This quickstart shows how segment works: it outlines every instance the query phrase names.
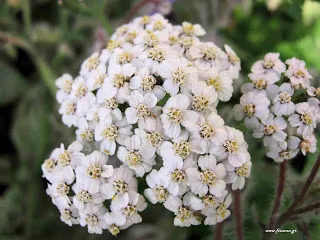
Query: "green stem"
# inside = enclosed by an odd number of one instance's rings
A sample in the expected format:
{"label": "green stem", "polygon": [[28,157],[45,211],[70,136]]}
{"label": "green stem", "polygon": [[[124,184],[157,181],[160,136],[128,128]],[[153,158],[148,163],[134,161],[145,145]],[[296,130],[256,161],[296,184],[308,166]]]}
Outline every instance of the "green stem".
{"label": "green stem", "polygon": [[31,30],[31,15],[30,0],[24,0],[23,2],[22,0],[22,5],[24,28],[25,33],[28,38]]}
{"label": "green stem", "polygon": [[98,16],[99,19],[101,23],[108,33],[110,37],[113,32],[113,29],[108,18],[104,16],[104,12],[102,11]]}

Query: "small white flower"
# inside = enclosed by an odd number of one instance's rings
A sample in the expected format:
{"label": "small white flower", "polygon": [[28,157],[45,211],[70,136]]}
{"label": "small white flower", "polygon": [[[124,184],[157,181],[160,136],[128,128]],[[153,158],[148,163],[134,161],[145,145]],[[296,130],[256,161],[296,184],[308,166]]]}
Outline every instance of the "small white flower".
{"label": "small white flower", "polygon": [[157,97],[158,101],[162,99],[163,99],[166,93],[163,87],[163,86],[157,84],[158,80],[155,76],[151,74],[149,68],[145,67],[143,67],[139,69],[139,70],[131,79],[129,84],[129,88],[135,90],[141,90],[148,93],[152,93]]}
{"label": "small white flower", "polygon": [[127,137],[126,142],[125,146],[127,147],[120,146],[118,152],[117,151],[117,156],[119,159],[121,161],[131,169],[135,171],[136,176],[141,177],[147,172],[151,171],[153,165],[155,165],[155,150],[151,148],[151,149],[146,145],[142,145],[141,139],[136,135],[131,136],[133,137]]}
{"label": "small white flower", "polygon": [[288,119],[289,122],[292,127],[297,127],[297,133],[303,135],[301,136],[306,136],[312,134],[313,131],[317,124],[317,120],[315,114],[314,116],[315,111],[313,106],[311,106],[306,102],[302,103],[296,104],[296,114],[291,115]]}
{"label": "small white flower", "polygon": [[247,127],[251,129],[258,128],[259,126],[259,120],[263,121],[267,119],[270,111],[269,111],[268,107],[270,104],[270,102],[266,96],[267,95],[263,92],[257,93],[250,92],[248,93],[243,95],[240,99],[240,104],[236,105],[234,108],[234,115],[236,120],[242,120],[244,117],[246,126]]}
{"label": "small white flower", "polygon": [[131,64],[136,67],[142,64],[140,62],[138,59],[138,58],[143,52],[143,47],[138,45],[134,46],[133,46],[130,44],[125,44],[121,47],[123,48],[116,48],[113,53],[110,57],[110,64],[117,64],[122,65],[130,63]]}
{"label": "small white flower", "polygon": [[309,152],[311,153],[315,153],[317,149],[317,140],[315,136],[315,135],[311,134],[313,135],[304,136],[300,143],[300,147],[301,151],[302,152],[304,156],[305,155]]}
{"label": "small white flower", "polygon": [[166,135],[171,138],[175,138],[178,137],[181,131],[181,125],[188,129],[194,127],[198,117],[197,113],[193,111],[188,109],[190,105],[190,101],[187,96],[182,94],[177,95],[168,99],[168,100],[163,108],[163,113],[160,117],[162,121],[164,130]]}
{"label": "small white flower", "polygon": [[320,87],[317,88],[313,87],[309,87],[307,90],[308,95],[313,97],[318,96],[319,98],[320,94]]}
{"label": "small white flower", "polygon": [[100,65],[92,74],[91,73],[87,80],[86,84],[89,91],[93,91],[97,89],[101,88],[107,76],[106,74],[106,70],[105,66]]}
{"label": "small white flower", "polygon": [[60,149],[57,149],[53,152],[52,157],[56,159],[57,159],[57,166],[58,170],[63,178],[65,178],[67,183],[70,184],[74,181],[75,177],[75,175],[73,169],[82,161],[85,156],[84,154],[79,151],[81,151],[83,147],[81,143],[76,141],[75,140],[66,150],[63,143],[62,145],[61,143]]}
{"label": "small white flower", "polygon": [[140,217],[139,212],[144,211],[147,206],[147,204],[143,196],[136,192],[131,191],[115,197],[112,201],[110,208],[113,212],[119,213],[124,217],[126,218],[126,222],[132,224],[136,224],[141,222],[142,220],[141,215]]}
{"label": "small white flower", "polygon": [[82,77],[77,77],[74,81],[72,86],[71,95],[72,98],[76,99],[77,103],[76,110],[76,114],[79,116],[85,116],[86,113],[91,106],[96,102],[96,98],[94,94],[90,91],[88,89],[88,85],[87,87],[86,80]]}
{"label": "small white flower", "polygon": [[207,33],[206,32],[201,26],[202,25],[196,24],[194,24],[194,25],[188,22],[183,22],[182,25],[182,30],[184,34],[191,36],[203,36]]}
{"label": "small white flower", "polygon": [[186,170],[187,178],[187,183],[191,188],[192,192],[199,195],[201,197],[205,195],[209,192],[215,196],[220,197],[222,196],[224,191],[226,187],[226,182],[222,179],[226,176],[226,172],[223,164],[219,163],[218,165],[216,162],[216,158],[212,155],[203,155],[205,156],[200,156],[198,160],[198,164],[201,169],[200,171],[196,168],[190,168]]}
{"label": "small white flower", "polygon": [[251,69],[252,72],[255,73],[274,72],[278,74],[279,75],[281,75],[281,73],[285,72],[286,68],[285,64],[279,59],[280,54],[278,53],[269,53],[264,56],[264,60],[260,60],[254,63]]}
{"label": "small white flower", "polygon": [[74,99],[68,98],[62,102],[60,107],[59,112],[62,116],[62,119],[63,123],[69,127],[73,126],[71,125],[77,126],[78,122],[78,116],[76,115],[77,109],[77,101]]}
{"label": "small white flower", "polygon": [[172,142],[168,141],[163,142],[160,149],[160,153],[165,165],[166,162],[169,162],[175,159],[181,160],[181,161],[188,158],[192,151],[191,150],[191,144],[188,139],[189,139],[188,131],[182,130],[178,137],[172,139]]}
{"label": "small white flower", "polygon": [[62,209],[60,211],[60,220],[70,226],[79,224],[79,212],[77,208],[72,204],[68,208]]}
{"label": "small white flower", "polygon": [[210,113],[215,110],[216,103],[218,96],[216,92],[215,88],[209,85],[209,87],[205,82],[199,81],[194,83],[191,86],[191,94],[192,110],[199,112],[208,112]]}
{"label": "small white flower", "polygon": [[231,195],[229,194],[222,203],[219,204],[216,208],[212,208],[208,211],[202,213],[207,216],[204,222],[205,225],[214,225],[217,223],[221,222],[225,219],[229,217],[231,213],[228,209],[232,201]]}
{"label": "small white flower", "polygon": [[175,226],[188,227],[192,225],[198,225],[202,222],[200,221],[195,216],[194,211],[188,206],[187,202],[184,198],[183,201],[178,197],[172,195],[168,197],[168,200],[164,205],[167,209],[175,213],[174,224]]}
{"label": "small white flower", "polygon": [[294,90],[289,83],[284,83],[280,86],[279,91],[280,92],[273,100],[273,105],[271,109],[273,113],[279,117],[284,115],[285,116],[289,116],[295,112],[295,105],[292,101],[292,95],[294,94]]}
{"label": "small white flower", "polygon": [[106,178],[110,177],[113,173],[113,168],[111,165],[107,165],[107,161],[108,159],[106,155],[99,151],[94,151],[94,152],[82,159],[81,166],[79,166],[75,169],[77,181],[79,181],[88,192],[92,194],[96,194],[99,190],[100,186],[105,180]]}
{"label": "small white flower", "polygon": [[127,123],[125,119],[118,121],[117,121],[113,123],[111,116],[109,115],[102,121],[97,126],[95,130],[95,140],[98,141],[102,141],[100,147],[101,151],[102,151],[108,155],[112,155],[115,153],[116,149],[116,142],[120,144],[124,145],[127,138],[127,137],[132,135],[132,131],[131,130],[132,126]]}
{"label": "small white flower", "polygon": [[245,178],[249,178],[250,177],[252,162],[250,161],[245,162],[245,163],[238,167],[236,167],[232,166],[229,162],[225,161],[223,163],[227,172],[226,178],[225,179],[226,183],[232,183],[232,190],[241,189],[239,190],[243,189],[243,188],[245,184]]}
{"label": "small white flower", "polygon": [[223,101],[224,102],[229,101],[232,95],[233,91],[232,80],[231,76],[228,71],[220,71],[216,68],[212,68],[209,70],[200,72],[200,79],[201,79],[206,82],[208,86],[212,86],[214,88],[218,95],[219,100]]}
{"label": "small white flower", "polygon": [[236,129],[226,126],[224,131],[222,131],[218,138],[214,141],[213,146],[211,153],[215,155],[218,160],[227,160],[232,166],[239,167],[249,160],[250,160],[250,155],[247,150],[248,146],[244,139],[243,133]]}
{"label": "small white flower", "polygon": [[64,74],[55,81],[56,85],[59,89],[56,95],[56,100],[57,98],[58,103],[61,103],[68,98],[69,94],[70,94],[72,89],[73,79],[71,75],[69,74]]}
{"label": "small white flower", "polygon": [[224,70],[227,68],[228,64],[228,58],[226,54],[212,42],[207,42],[203,43],[199,43],[197,46],[192,46],[189,51],[189,54],[191,58],[195,59],[195,65],[201,70],[206,71],[204,70],[208,70],[212,67],[215,67],[219,69]]}
{"label": "small white flower", "polygon": [[136,69],[133,65],[129,64],[125,64],[121,66],[119,65],[113,65],[113,67],[108,69],[108,76],[105,80],[101,90],[103,91],[102,93],[104,97],[108,99],[115,98],[119,103],[123,103],[127,98],[129,94],[129,83],[132,76],[135,72]]}
{"label": "small white flower", "polygon": [[72,190],[74,191],[75,195],[73,198],[73,203],[76,208],[80,210],[86,209],[85,208],[88,203],[89,204],[100,204],[104,202],[105,200],[100,192],[94,194],[90,193],[89,192],[88,185],[85,185],[80,182],[82,181],[78,182],[72,186]]}
{"label": "small white flower", "polygon": [[264,137],[263,142],[264,140],[264,145],[267,147],[271,145],[273,142],[278,141],[278,142],[285,141],[287,137],[287,135],[284,131],[287,127],[287,123],[284,118],[280,117],[275,117],[271,114],[270,114],[268,119],[260,124],[259,128],[255,129],[254,128],[253,137],[257,138],[261,138]]}
{"label": "small white flower", "polygon": [[172,195],[175,196],[178,194],[179,189],[174,186],[169,184],[170,183],[170,179],[168,175],[161,171],[158,171],[154,169],[147,175],[146,180],[149,187],[150,188],[148,188],[144,190],[144,194],[152,204],[161,203],[166,203],[168,199],[168,197]]}
{"label": "small white flower", "polygon": [[118,168],[114,169],[112,176],[108,178],[108,181],[101,186],[100,190],[103,195],[106,199],[111,199],[115,197],[116,195],[121,194],[119,195],[126,193],[130,191],[137,191],[137,182],[136,178],[133,177],[134,173],[132,170],[125,166],[122,165]]}
{"label": "small white flower", "polygon": [[88,228],[88,233],[102,234],[102,230],[107,228],[107,224],[105,220],[105,215],[107,211],[103,204],[87,204],[84,210],[79,212],[80,218],[80,225],[84,227],[85,226],[89,227]]}
{"label": "small white flower", "polygon": [[290,136],[287,141],[281,142],[276,142],[269,147],[269,151],[266,154],[266,155],[274,160],[274,161],[279,162],[283,162],[284,160],[288,160],[293,158],[298,154],[299,150],[299,146],[300,140],[299,138],[294,136]]}
{"label": "small white flower", "polygon": [[170,180],[168,189],[175,189],[174,191],[175,193],[177,188],[178,190],[178,195],[182,195],[188,190],[188,186],[186,184],[187,177],[186,172],[187,169],[192,168],[197,168],[197,164],[194,158],[194,155],[189,157],[183,161],[180,159],[174,158],[176,159],[169,159],[172,161],[167,161],[164,163],[164,167],[162,167],[159,171],[163,173],[165,175],[169,176]]}
{"label": "small white flower", "polygon": [[116,236],[121,232],[119,231],[125,229],[126,219],[120,212],[109,212],[105,214],[105,217],[104,217],[107,224],[107,228],[110,233],[114,236]]}
{"label": "small white flower", "polygon": [[224,47],[228,57],[229,66],[228,70],[230,75],[232,79],[236,79],[239,77],[239,73],[241,69],[241,66],[240,59],[236,54],[231,48],[230,46],[226,45],[224,45]]}
{"label": "small white flower", "polygon": [[211,152],[213,148],[213,144],[220,136],[226,130],[222,127],[224,126],[224,122],[222,118],[218,115],[216,113],[212,112],[209,116],[205,117],[203,115],[199,115],[199,117],[197,123],[191,132],[191,150],[196,153],[201,154],[209,153]]}
{"label": "small white flower", "polygon": [[184,92],[190,89],[192,83],[197,81],[198,77],[197,73],[197,69],[191,66],[186,58],[179,58],[177,59],[173,59],[173,61],[165,60],[159,65],[158,70],[159,75],[164,79],[163,87],[171,96],[175,96],[179,91]]}
{"label": "small white flower", "polygon": [[71,202],[68,196],[70,190],[70,186],[65,181],[61,180],[63,181],[57,181],[51,184],[52,185],[48,184],[48,187],[46,191],[49,196],[51,196],[52,200],[52,201],[58,208],[60,210],[65,209],[70,207]]}
{"label": "small white flower", "polygon": [[100,57],[99,54],[100,53],[94,52],[89,58],[84,61],[81,67],[80,74],[81,75],[85,77],[87,77],[91,75],[94,71],[100,67],[104,67],[105,69],[104,71],[106,71],[106,66],[105,65],[108,59],[108,57],[106,57],[103,53]]}
{"label": "small white flower", "polygon": [[140,59],[144,61],[143,65],[147,66],[150,70],[152,74],[153,74],[159,71],[160,64],[166,60],[170,62],[174,62],[174,61],[178,60],[178,56],[177,52],[173,51],[172,50],[169,46],[162,45],[158,45],[147,50],[141,54]]}
{"label": "small white flower", "polygon": [[288,59],[286,62],[289,66],[286,72],[285,71],[285,76],[287,76],[290,80],[295,89],[300,87],[301,86],[303,88],[308,88],[310,85],[310,79],[312,79],[312,77],[309,73],[305,67],[305,62],[297,59],[295,58],[290,58],[292,59]]}
{"label": "small white flower", "polygon": [[277,86],[273,84],[280,80],[280,77],[274,72],[266,72],[264,73],[251,73],[250,72],[249,77],[252,82],[253,83],[248,83],[244,84],[241,88],[241,92],[244,94],[250,92],[262,92],[266,91],[266,93],[269,99],[272,100],[278,92],[278,86]]}
{"label": "small white flower", "polygon": [[153,94],[151,93],[141,94],[138,90],[134,90],[128,98],[129,106],[125,111],[127,122],[130,124],[134,124],[138,122],[138,127],[142,129],[146,129],[148,124],[150,126],[154,125],[156,120],[155,115],[153,112],[158,100],[157,101],[157,97]]}
{"label": "small white flower", "polygon": [[142,129],[136,128],[135,130],[135,134],[141,139],[142,143],[142,145],[144,145],[157,151],[160,149],[165,139],[165,134],[164,136],[163,129],[161,119],[158,117],[155,118],[154,124],[150,124],[146,125],[146,129]]}

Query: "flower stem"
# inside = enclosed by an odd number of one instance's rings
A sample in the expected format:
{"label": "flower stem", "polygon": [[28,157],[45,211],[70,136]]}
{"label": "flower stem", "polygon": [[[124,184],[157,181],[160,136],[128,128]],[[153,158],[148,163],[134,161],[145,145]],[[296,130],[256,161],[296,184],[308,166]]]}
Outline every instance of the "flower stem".
{"label": "flower stem", "polygon": [[244,239],[243,234],[243,229],[241,215],[241,199],[240,190],[235,190],[234,192],[233,190],[234,202],[234,208],[236,223],[236,230],[237,238],[238,240],[242,240]]}
{"label": "flower stem", "polygon": [[130,21],[141,8],[150,3],[157,4],[159,4],[161,0],[141,0],[141,1],[132,7],[125,18],[124,22],[127,23]]}
{"label": "flower stem", "polygon": [[316,203],[309,205],[305,207],[299,208],[295,210],[288,212],[284,213],[279,219],[279,226],[280,226],[288,220],[298,215],[310,212],[316,210],[320,208],[320,202],[316,202]]}
{"label": "flower stem", "polygon": [[31,28],[31,15],[30,0],[25,0],[23,1],[22,2],[23,19],[24,27],[24,29],[26,36],[30,37],[29,36]]}
{"label": "flower stem", "polygon": [[223,228],[224,222],[221,222],[217,223],[214,234],[214,240],[222,240],[223,234]]}
{"label": "flower stem", "polygon": [[320,156],[319,156],[312,169],[309,175],[300,192],[293,203],[291,205],[284,214],[288,214],[298,206],[299,206],[304,198],[312,183],[320,167]]}
{"label": "flower stem", "polygon": [[278,183],[276,199],[275,199],[273,208],[271,216],[269,220],[268,229],[274,229],[276,222],[276,221],[280,207],[280,204],[282,196],[284,189],[285,184],[286,168],[287,162],[285,159],[280,165],[280,170]]}

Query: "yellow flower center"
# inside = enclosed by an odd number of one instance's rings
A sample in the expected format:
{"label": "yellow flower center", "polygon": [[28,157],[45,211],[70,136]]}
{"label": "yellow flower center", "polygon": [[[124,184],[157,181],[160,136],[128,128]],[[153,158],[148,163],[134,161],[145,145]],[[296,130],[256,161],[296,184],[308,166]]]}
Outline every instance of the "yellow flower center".
{"label": "yellow flower center", "polygon": [[248,117],[252,117],[254,115],[255,111],[255,105],[251,104],[248,104],[243,107],[244,112]]}
{"label": "yellow flower center", "polygon": [[88,203],[92,201],[92,197],[88,192],[88,191],[83,190],[81,191],[80,192],[76,194],[76,196],[79,200],[80,201],[84,203]]}
{"label": "yellow flower center", "polygon": [[157,131],[156,132],[148,133],[146,137],[147,140],[149,144],[153,146],[153,147],[157,147],[163,142],[164,138],[163,134],[161,132]]}
{"label": "yellow flower center", "polygon": [[216,181],[216,176],[213,171],[212,171],[208,169],[200,173],[200,179],[204,184],[211,185],[215,185]]}
{"label": "yellow flower center", "polygon": [[168,120],[172,122],[172,123],[179,124],[182,122],[183,118],[183,114],[180,109],[174,108],[169,108],[169,110],[167,114],[167,116]]}
{"label": "yellow flower center", "polygon": [[214,77],[211,77],[206,81],[209,86],[213,86],[217,92],[221,91],[222,89],[221,78],[218,76]]}
{"label": "yellow flower center", "polygon": [[113,190],[117,193],[123,194],[123,193],[127,192],[128,188],[128,184],[126,183],[122,180],[116,180],[118,181],[114,181],[113,184]]}
{"label": "yellow flower center", "polygon": [[172,71],[172,77],[173,83],[181,85],[185,83],[186,74],[181,68],[177,68],[173,73]]}
{"label": "yellow flower center", "polygon": [[59,183],[61,184],[58,184],[56,189],[58,194],[61,195],[67,195],[69,193],[70,187],[64,183]]}
{"label": "yellow flower center", "polygon": [[138,118],[141,119],[145,119],[151,116],[152,112],[151,113],[150,107],[149,109],[146,105],[142,104],[140,104],[136,107]]}
{"label": "yellow flower center", "polygon": [[115,140],[118,135],[118,127],[115,125],[113,124],[108,126],[103,130],[102,135],[105,138],[103,139],[111,140]]}
{"label": "yellow flower center", "polygon": [[87,215],[85,221],[86,219],[86,223],[90,226],[97,226],[98,224],[98,219],[96,215]]}
{"label": "yellow flower center", "polygon": [[179,183],[184,182],[186,176],[184,171],[177,169],[175,169],[175,170],[171,172],[171,179],[175,182]]}
{"label": "yellow flower center", "polygon": [[87,168],[87,172],[88,176],[92,178],[92,179],[96,179],[100,178],[102,171],[102,167],[98,164],[93,164],[88,167]]}
{"label": "yellow flower center", "polygon": [[126,160],[127,160],[128,165],[132,167],[136,166],[142,162],[142,157],[139,153],[135,152],[129,152]]}
{"label": "yellow flower center", "polygon": [[58,156],[58,164],[61,166],[66,166],[70,165],[71,160],[70,153],[69,155],[68,151],[65,150],[65,151]]}
{"label": "yellow flower center", "polygon": [[259,90],[265,89],[267,84],[266,84],[265,80],[261,79],[260,79],[256,81],[255,80],[254,85],[256,89],[261,89]]}
{"label": "yellow flower center", "polygon": [[226,151],[227,152],[232,154],[233,153],[237,152],[238,150],[238,145],[236,141],[228,140],[223,144],[223,145]]}
{"label": "yellow flower center", "polygon": [[246,163],[241,166],[237,168],[236,167],[235,173],[239,176],[247,176],[247,175],[249,171],[249,165]]}
{"label": "yellow flower center", "polygon": [[173,149],[176,155],[180,156],[182,159],[186,159],[188,157],[191,152],[191,144],[187,141],[183,140],[179,142],[174,142],[173,145]]}
{"label": "yellow flower center", "polygon": [[215,130],[213,126],[209,123],[205,123],[200,125],[200,136],[204,139],[209,139],[213,137],[215,133]]}
{"label": "yellow flower center", "polygon": [[118,88],[118,89],[124,86],[124,83],[128,81],[131,78],[126,76],[125,76],[121,74],[115,74],[113,81],[113,83],[114,87]]}
{"label": "yellow flower center", "polygon": [[120,228],[114,224],[112,225],[108,228],[108,230],[113,236],[117,236],[120,232]]}
{"label": "yellow flower center", "polygon": [[110,109],[114,109],[118,107],[118,103],[115,98],[110,98],[112,99],[106,99],[104,103],[105,107],[109,108]]}
{"label": "yellow flower center", "polygon": [[205,96],[197,95],[199,96],[195,96],[193,97],[192,108],[193,110],[201,112],[202,111],[208,108],[209,104],[209,98]]}
{"label": "yellow flower center", "polygon": [[207,47],[203,49],[202,52],[204,56],[203,55],[204,60],[209,61],[215,60],[217,56],[217,52],[216,48],[212,47]]}
{"label": "yellow flower center", "polygon": [[169,192],[161,186],[156,187],[155,189],[153,189],[155,194],[158,201],[158,202],[162,203],[165,202],[169,194]]}
{"label": "yellow flower center", "polygon": [[281,103],[283,104],[285,103],[289,103],[291,101],[291,97],[289,93],[285,92],[283,92],[279,94],[279,98]]}
{"label": "yellow flower center", "polygon": [[312,119],[310,115],[308,114],[304,114],[302,115],[301,116],[301,120],[303,124],[308,125],[312,124]]}
{"label": "yellow flower center", "polygon": [[142,87],[144,91],[149,91],[153,89],[157,81],[155,77],[152,75],[148,75],[150,76],[146,76],[142,78]]}
{"label": "yellow flower center", "polygon": [[149,58],[150,58],[155,61],[160,62],[164,61],[165,59],[164,53],[162,49],[158,47],[155,47],[149,50]]}
{"label": "yellow flower center", "polygon": [[119,54],[118,58],[118,62],[121,64],[125,64],[130,62],[132,60],[132,56],[130,52],[124,52],[120,54]]}

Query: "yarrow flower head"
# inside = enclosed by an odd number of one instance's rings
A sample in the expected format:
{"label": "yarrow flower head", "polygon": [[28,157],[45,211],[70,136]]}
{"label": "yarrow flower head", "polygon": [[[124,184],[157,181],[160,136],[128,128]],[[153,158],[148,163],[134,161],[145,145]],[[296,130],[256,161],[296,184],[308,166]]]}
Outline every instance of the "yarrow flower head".
{"label": "yarrow flower head", "polygon": [[[316,153],[316,139],[314,133],[316,127],[320,120],[319,115],[320,110],[319,99],[320,89],[309,85],[312,77],[306,68],[304,61],[293,58],[286,60],[284,64],[280,59],[279,53],[269,53],[262,59],[253,64],[249,78],[251,82],[243,85],[242,90],[243,95],[240,99],[240,103],[234,107],[234,112],[236,120],[241,120],[244,118],[246,127],[253,129],[253,137],[258,138],[263,138],[263,143],[267,150],[267,156],[273,159],[277,162],[292,159],[301,151],[305,156],[307,152]],[[229,174],[229,179],[234,177]]]}
{"label": "yarrow flower head", "polygon": [[[142,221],[140,212],[146,210],[147,204],[142,194],[138,192],[138,178],[145,178],[148,186],[144,191],[144,195],[152,204],[160,203],[175,215],[174,225],[181,226],[197,225],[201,223],[212,225],[222,221],[230,215],[228,208],[231,203],[231,197],[228,193],[228,183],[234,189],[243,189],[246,180],[250,175],[251,163],[247,145],[241,132],[225,125],[224,121],[217,112],[218,101],[229,101],[233,92],[232,82],[239,76],[240,60],[232,49],[226,45],[223,50],[211,42],[202,42],[199,37],[205,35],[205,31],[200,25],[186,22],[175,27],[160,15],[137,17],[132,22],[119,27],[111,37],[107,47],[100,53],[94,53],[81,64],[80,75],[74,78],[68,74],[63,75],[55,81],[58,88],[57,99],[61,106],[59,111],[64,125],[76,127],[76,141],[67,148],[63,145],[55,150],[42,165],[43,175],[49,182],[47,192],[60,212],[62,221],[69,225],[78,224],[88,228],[89,233],[101,234],[105,230],[114,235],[127,228]],[[259,100],[251,96],[243,101],[248,122],[257,124],[268,119],[270,101],[265,97]],[[301,126],[301,132],[309,132],[313,116],[308,117],[309,111],[298,111],[298,121],[292,118],[293,124]],[[306,137],[303,144],[304,152],[314,148],[314,139]],[[275,69],[280,73],[282,69],[277,59],[271,58],[269,70]],[[266,85],[275,82],[266,80]]]}

